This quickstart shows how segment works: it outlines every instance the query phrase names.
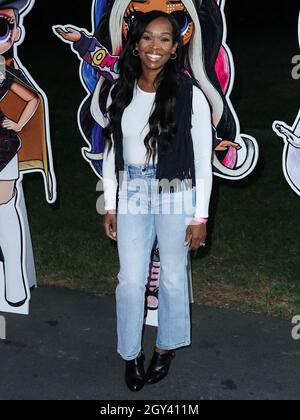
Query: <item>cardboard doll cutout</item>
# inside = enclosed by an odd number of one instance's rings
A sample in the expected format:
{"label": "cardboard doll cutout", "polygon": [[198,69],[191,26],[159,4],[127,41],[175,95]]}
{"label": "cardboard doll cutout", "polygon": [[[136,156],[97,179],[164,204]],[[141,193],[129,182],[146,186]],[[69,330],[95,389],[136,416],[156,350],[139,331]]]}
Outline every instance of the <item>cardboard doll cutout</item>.
{"label": "cardboard doll cutout", "polygon": [[39,88],[19,61],[17,53],[17,47],[22,44],[24,38],[23,17],[33,8],[34,1],[28,0],[0,0],[0,53],[1,57],[0,68],[0,250],[0,312],[10,312],[24,314],[29,314],[30,287],[36,285],[36,280],[29,228],[24,197],[22,189],[22,178],[24,174],[37,171],[43,173],[47,202],[52,203],[56,198],[56,185],[53,170],[49,131],[48,110],[47,98],[43,91]]}
{"label": "cardboard doll cutout", "polygon": [[[284,175],[287,181],[290,186],[299,197],[300,195],[300,108],[297,117],[293,125],[290,126],[284,122],[280,121],[275,121],[273,124],[273,129],[277,135],[281,137],[284,141],[284,147],[282,163]],[[298,27],[298,31],[299,49],[300,47],[300,14],[299,12]]]}
{"label": "cardboard doll cutout", "polygon": [[[238,180],[244,178],[254,170],[258,159],[258,143],[250,136],[241,134],[238,120],[229,98],[234,80],[234,65],[230,51],[226,44],[226,22],[224,14],[225,0],[184,0],[170,3],[165,0],[151,0],[147,2],[122,0],[94,0],[92,12],[93,29],[91,34],[82,28],[77,28],[71,25],[53,27],[54,31],[62,40],[71,44],[73,51],[77,53],[81,61],[80,77],[87,95],[79,110],[78,121],[81,132],[88,146],[83,149],[83,156],[89,163],[97,176],[102,177],[102,164],[105,141],[103,135],[103,129],[105,122],[105,113],[108,94],[112,85],[118,78],[118,57],[123,47],[129,29],[138,14],[156,10],[172,13],[180,25],[187,73],[193,74],[209,101],[212,108],[212,127],[214,134],[215,147],[213,160],[214,174],[220,177],[232,180]],[[154,309],[148,313],[147,323],[156,325],[159,284],[159,251],[155,242],[149,269],[148,298],[148,309]],[[191,281],[190,261],[188,261],[188,272]]]}

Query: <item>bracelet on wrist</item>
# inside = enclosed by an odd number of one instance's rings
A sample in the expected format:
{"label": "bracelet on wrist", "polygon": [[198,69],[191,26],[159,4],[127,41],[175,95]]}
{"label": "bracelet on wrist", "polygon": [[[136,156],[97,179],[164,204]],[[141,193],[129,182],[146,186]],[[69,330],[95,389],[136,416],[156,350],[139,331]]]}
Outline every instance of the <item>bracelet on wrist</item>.
{"label": "bracelet on wrist", "polygon": [[194,215],[193,221],[196,221],[194,222],[206,225],[208,221],[208,219],[207,218],[203,218],[195,216]]}

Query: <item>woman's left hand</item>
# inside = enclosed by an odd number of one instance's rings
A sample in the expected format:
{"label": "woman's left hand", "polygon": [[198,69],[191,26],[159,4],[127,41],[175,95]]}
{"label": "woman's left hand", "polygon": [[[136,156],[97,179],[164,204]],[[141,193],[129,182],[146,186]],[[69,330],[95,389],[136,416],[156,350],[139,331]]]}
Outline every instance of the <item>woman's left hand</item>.
{"label": "woman's left hand", "polygon": [[230,147],[232,147],[236,149],[236,150],[240,150],[241,148],[240,144],[225,140],[222,140],[215,149],[215,151],[225,151]]}
{"label": "woman's left hand", "polygon": [[2,123],[2,127],[6,129],[11,130],[16,132],[20,132],[22,129],[22,127],[18,124],[13,121],[6,118],[5,118]]}
{"label": "woman's left hand", "polygon": [[205,243],[207,235],[207,226],[204,224],[193,221],[188,227],[186,231],[185,244],[186,247],[190,244],[189,251],[194,251],[200,248],[201,247],[205,246]]}

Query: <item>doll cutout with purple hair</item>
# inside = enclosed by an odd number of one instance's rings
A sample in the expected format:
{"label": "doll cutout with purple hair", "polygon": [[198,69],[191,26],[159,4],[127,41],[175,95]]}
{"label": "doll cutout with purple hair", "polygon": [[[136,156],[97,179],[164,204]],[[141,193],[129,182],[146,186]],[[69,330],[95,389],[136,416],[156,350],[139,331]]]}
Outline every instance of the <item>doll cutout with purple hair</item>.
{"label": "doll cutout with purple hair", "polygon": [[46,194],[49,203],[54,202],[56,193],[49,132],[47,99],[44,93],[36,84],[18,58],[17,49],[23,41],[24,37],[23,17],[33,8],[34,0],[0,0],[0,311],[27,314],[29,310],[30,287],[35,285],[36,280],[30,235],[25,204],[23,197],[22,185],[23,173],[39,172],[43,174]]}

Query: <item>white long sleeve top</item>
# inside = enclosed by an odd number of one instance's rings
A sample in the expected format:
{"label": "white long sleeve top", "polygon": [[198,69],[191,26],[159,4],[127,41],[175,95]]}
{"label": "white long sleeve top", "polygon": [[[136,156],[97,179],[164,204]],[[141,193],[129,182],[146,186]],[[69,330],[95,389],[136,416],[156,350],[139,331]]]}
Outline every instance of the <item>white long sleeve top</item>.
{"label": "white long sleeve top", "polygon": [[[206,218],[209,216],[209,206],[212,188],[213,175],[212,170],[212,127],[210,107],[204,94],[198,87],[193,86],[193,104],[192,127],[191,132],[193,144],[195,165],[196,193],[196,206],[195,217]],[[146,148],[144,144],[144,139],[149,131],[149,120],[154,104],[155,96],[155,92],[151,93],[141,90],[137,84],[136,84],[132,101],[124,111],[121,123],[123,135],[123,151],[124,163],[130,164],[141,165],[145,164],[146,158]],[[113,146],[110,152],[105,147],[103,158],[103,178],[105,210],[116,210],[117,179],[115,173],[115,157]],[[107,105],[109,106],[111,102],[110,94]]]}

